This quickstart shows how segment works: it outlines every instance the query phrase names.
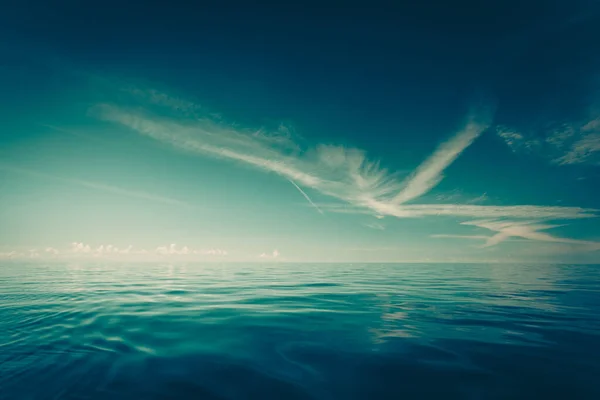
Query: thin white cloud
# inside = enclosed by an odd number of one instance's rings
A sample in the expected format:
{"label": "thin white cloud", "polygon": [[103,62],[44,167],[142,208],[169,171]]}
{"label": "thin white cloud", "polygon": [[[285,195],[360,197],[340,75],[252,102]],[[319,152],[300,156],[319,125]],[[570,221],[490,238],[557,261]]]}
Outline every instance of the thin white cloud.
{"label": "thin white cloud", "polygon": [[435,201],[443,203],[443,202],[454,203],[461,200],[464,196],[464,194],[458,189],[454,189],[448,192],[440,193],[439,193],[435,195]]}
{"label": "thin white cloud", "polygon": [[600,133],[592,133],[584,136],[572,145],[567,153],[555,160],[555,162],[561,165],[574,164],[579,164],[584,163],[591,159],[597,152],[600,152]]}
{"label": "thin white cloud", "polygon": [[504,126],[497,126],[496,129],[497,135],[505,141],[506,145],[515,153],[523,151],[527,153],[532,152],[538,149],[542,144],[539,139],[525,137],[524,135],[508,128]]}
{"label": "thin white cloud", "polygon": [[140,191],[135,191],[118,187],[95,182],[76,179],[65,178],[44,173],[34,170],[0,164],[0,168],[7,171],[45,179],[67,183],[105,192],[153,201],[177,206],[190,207],[190,205],[184,202],[174,199],[162,196],[152,194]]}
{"label": "thin white cloud", "polygon": [[487,229],[493,231],[497,232],[494,236],[488,237],[484,247],[489,247],[494,246],[512,237],[517,237],[537,241],[561,243],[577,245],[581,245],[590,250],[595,250],[600,249],[600,242],[572,239],[553,236],[547,233],[541,231],[551,229],[562,225],[557,225],[544,224],[534,221],[510,221],[488,220],[476,220],[461,223],[464,225],[469,225]]}
{"label": "thin white cloud", "polygon": [[484,235],[468,235],[448,234],[434,234],[429,236],[432,238],[441,238],[460,239],[481,240],[487,240],[491,237]]}
{"label": "thin white cloud", "polygon": [[485,202],[489,200],[489,197],[487,196],[487,192],[475,197],[464,192],[456,188],[446,192],[441,192],[430,198],[434,199],[436,203],[455,204],[459,203],[472,204],[477,204]]}
{"label": "thin white cloud", "polygon": [[104,119],[122,124],[156,140],[162,141],[182,150],[240,162],[266,171],[275,173],[295,182],[299,186],[311,187],[325,194],[349,201],[367,204],[380,197],[392,194],[400,189],[400,183],[377,163],[367,160],[364,152],[356,149],[349,149],[337,146],[320,146],[302,156],[290,153],[273,144],[272,140],[266,141],[259,137],[204,121],[193,124],[185,124],[172,120],[147,116],[112,106],[103,105],[96,108],[93,113]]}
{"label": "thin white cloud", "polygon": [[506,144],[515,152],[521,145],[524,139],[523,135],[519,133],[505,130],[506,129],[498,129],[497,133],[501,138],[505,140]]}
{"label": "thin white cloud", "polygon": [[581,130],[584,132],[600,132],[600,116],[590,120],[582,126]]}
{"label": "thin white cloud", "polygon": [[497,133],[514,152],[524,151],[542,156],[559,165],[587,164],[600,164],[600,118],[595,112],[591,114],[591,118],[560,124],[549,130],[543,129],[535,135],[520,133],[511,128],[504,126],[497,127]]}
{"label": "thin white cloud", "polygon": [[[324,145],[302,152],[288,134],[279,138],[277,134],[266,135],[262,131],[254,132],[225,125],[220,121],[162,116],[102,103],[91,110],[91,114],[101,119],[128,127],[142,135],[165,143],[180,150],[232,161],[279,175],[288,180],[299,190],[311,205],[321,211],[371,214],[379,217],[388,216],[407,218],[434,216],[445,216],[479,218],[535,219],[540,220],[589,218],[596,216],[596,210],[573,207],[556,207],[529,205],[504,206],[476,205],[469,201],[465,204],[410,204],[432,190],[443,178],[445,170],[488,128],[490,119],[489,112],[474,113],[470,116],[465,126],[449,140],[441,145],[406,180],[400,180],[398,174],[391,173],[378,162],[370,161],[362,150],[338,146]],[[345,207],[316,205],[300,187],[308,187],[347,203]],[[515,140],[520,137],[515,132],[511,137]],[[488,198],[480,198],[476,201],[483,201]]]}
{"label": "thin white cloud", "polygon": [[289,179],[288,179],[291,184],[300,192],[313,208],[314,208],[321,214],[323,214],[323,212],[312,200],[293,180]]}
{"label": "thin white cloud", "polygon": [[472,204],[482,203],[488,201],[489,199],[487,193],[483,193],[483,194],[477,197],[471,199],[467,201],[467,203]]}
{"label": "thin white cloud", "polygon": [[[103,119],[125,125],[141,134],[169,144],[183,150],[234,160],[269,172],[273,172],[299,185],[307,186],[356,206],[347,210],[368,210],[372,213],[403,218],[433,215],[476,216],[484,217],[501,215],[512,216],[521,212],[548,213],[547,207],[529,206],[512,207],[461,205],[404,205],[403,203],[417,198],[433,188],[442,178],[442,173],[486,127],[485,119],[472,117],[465,128],[459,132],[455,138],[442,145],[405,183],[398,181],[396,174],[390,173],[377,162],[369,161],[363,151],[336,146],[320,146],[303,154],[291,154],[242,132],[210,122],[182,123],[172,119],[150,116],[109,105],[99,105],[92,113]],[[570,208],[553,208],[550,216],[562,218],[589,216],[594,210],[579,210],[575,213]]]}
{"label": "thin white cloud", "polygon": [[575,126],[571,124],[561,124],[550,131],[548,137],[545,138],[545,143],[556,149],[564,151],[565,149],[569,147],[569,143],[576,139],[579,133]]}
{"label": "thin white cloud", "polygon": [[272,147],[273,141],[264,139],[264,137],[250,132],[239,132],[232,128],[223,126],[208,120],[203,120],[187,124],[163,118],[149,116],[108,105],[100,105],[92,109],[91,113],[103,119],[122,124],[136,131],[141,134],[166,143],[185,151],[210,155],[220,158],[238,161],[267,171],[274,172],[287,178],[311,186],[320,184],[320,179],[299,169],[294,164],[294,159],[286,154],[278,147]]}
{"label": "thin white cloud", "polygon": [[385,226],[383,224],[375,222],[370,222],[372,223],[365,223],[364,226],[371,229],[377,230],[381,230],[381,231],[385,230]]}
{"label": "thin white cloud", "polygon": [[451,139],[445,143],[439,146],[437,150],[423,163],[419,166],[414,174],[406,184],[402,191],[393,198],[392,203],[397,204],[402,204],[417,198],[427,193],[439,183],[443,178],[443,171],[458,158],[463,151],[472,144],[475,139],[489,127],[489,117],[483,117],[476,115],[471,117],[466,126]]}
{"label": "thin white cloud", "polygon": [[[577,219],[594,218],[599,210],[574,207],[544,206],[534,206],[530,205],[516,206],[492,206],[465,204],[416,204],[391,207],[387,208],[385,214],[402,218],[412,218],[432,216],[447,216],[493,218],[502,218],[545,219],[549,220],[554,219]],[[359,207],[334,204],[320,204],[321,208],[329,212],[355,214],[371,214],[372,211]]]}
{"label": "thin white cloud", "polygon": [[193,102],[184,99],[179,97],[172,96],[154,89],[146,89],[132,86],[128,86],[124,91],[135,97],[156,105],[170,108],[184,114],[187,114],[191,116],[197,116],[202,109],[203,108]]}

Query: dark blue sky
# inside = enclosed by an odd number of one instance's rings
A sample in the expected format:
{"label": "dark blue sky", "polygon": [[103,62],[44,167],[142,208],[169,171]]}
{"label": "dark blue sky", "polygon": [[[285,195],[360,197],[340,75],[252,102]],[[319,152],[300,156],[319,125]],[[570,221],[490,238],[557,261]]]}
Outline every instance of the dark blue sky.
{"label": "dark blue sky", "polygon": [[[374,127],[381,139],[394,140],[399,122],[404,129],[435,134],[457,123],[457,118],[477,96],[496,103],[498,122],[528,126],[553,118],[577,118],[598,89],[590,86],[598,69],[597,38],[599,34],[597,9],[592,2],[505,1],[489,2],[418,2],[409,5],[396,2],[350,4],[346,2],[281,4],[220,3],[202,5],[156,2],[105,2],[92,6],[74,2],[38,2],[14,4],[3,17],[3,32],[7,39],[9,68],[21,68],[26,64],[44,63],[158,81],[195,94],[202,102],[240,118],[255,119],[257,115],[277,118],[296,118],[300,109],[307,132],[331,120],[327,131],[342,137],[349,131],[361,142],[369,140]],[[44,76],[42,71],[32,85],[41,83],[52,93],[61,78]],[[13,60],[12,52],[20,52],[22,59]]]}

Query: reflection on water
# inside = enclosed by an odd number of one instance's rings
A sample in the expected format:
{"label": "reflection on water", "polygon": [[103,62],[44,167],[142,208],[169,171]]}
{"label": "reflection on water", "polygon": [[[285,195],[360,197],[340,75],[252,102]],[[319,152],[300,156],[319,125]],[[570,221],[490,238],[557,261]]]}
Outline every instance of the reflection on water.
{"label": "reflection on water", "polygon": [[0,399],[110,398],[289,399],[437,398],[464,399],[600,398],[600,287],[600,266],[516,265],[206,265],[28,264],[6,263],[0,267]]}

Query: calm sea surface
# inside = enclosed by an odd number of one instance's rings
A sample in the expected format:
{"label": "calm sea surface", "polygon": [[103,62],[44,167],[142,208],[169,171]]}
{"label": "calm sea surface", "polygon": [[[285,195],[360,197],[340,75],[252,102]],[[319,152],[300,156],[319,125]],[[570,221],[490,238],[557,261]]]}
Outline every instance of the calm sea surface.
{"label": "calm sea surface", "polygon": [[430,399],[600,399],[600,266],[569,265],[323,264],[214,265],[192,264],[27,264],[6,261],[0,265],[0,399]]}

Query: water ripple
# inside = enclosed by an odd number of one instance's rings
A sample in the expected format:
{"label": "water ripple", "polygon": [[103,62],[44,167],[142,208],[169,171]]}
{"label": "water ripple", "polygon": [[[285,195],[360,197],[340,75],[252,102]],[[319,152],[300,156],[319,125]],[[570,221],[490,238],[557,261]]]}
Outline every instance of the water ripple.
{"label": "water ripple", "polygon": [[600,268],[596,266],[519,265],[288,265],[211,265],[25,264],[7,263],[0,267],[0,399],[111,399],[152,398],[253,399],[304,399],[425,398],[465,399],[600,398],[600,292]]}

